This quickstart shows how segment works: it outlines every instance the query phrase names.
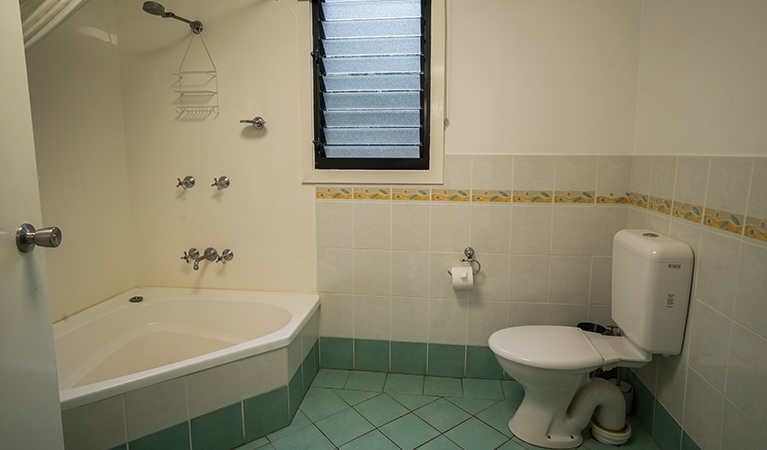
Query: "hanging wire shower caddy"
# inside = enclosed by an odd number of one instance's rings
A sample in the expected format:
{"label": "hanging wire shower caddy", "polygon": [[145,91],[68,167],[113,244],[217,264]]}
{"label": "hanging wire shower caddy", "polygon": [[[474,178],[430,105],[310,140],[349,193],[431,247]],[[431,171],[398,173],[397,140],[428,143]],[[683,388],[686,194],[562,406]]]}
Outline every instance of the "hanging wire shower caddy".
{"label": "hanging wire shower caddy", "polygon": [[[179,103],[176,108],[176,112],[180,114],[189,113],[210,113],[219,114],[219,108],[217,69],[201,33],[196,33],[191,36],[178,70],[174,75],[178,76],[178,85]],[[187,70],[183,68],[190,49],[195,37],[199,37],[212,68],[207,70]],[[189,83],[184,81],[185,77],[194,80],[198,82],[189,87]],[[203,89],[199,87],[209,87],[216,87],[213,89]]]}

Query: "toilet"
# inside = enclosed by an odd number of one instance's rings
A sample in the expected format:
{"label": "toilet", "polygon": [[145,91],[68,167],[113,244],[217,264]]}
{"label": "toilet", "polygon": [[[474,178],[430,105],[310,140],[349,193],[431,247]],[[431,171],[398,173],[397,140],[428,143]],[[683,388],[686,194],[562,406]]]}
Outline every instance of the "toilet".
{"label": "toilet", "polygon": [[650,362],[653,354],[675,355],[681,352],[689,300],[693,263],[692,249],[686,244],[648,230],[621,230],[613,238],[612,283],[612,318],[622,331],[623,336],[607,336],[567,326],[519,326],[499,330],[490,336],[489,345],[505,372],[521,384],[525,392],[524,399],[508,425],[511,432],[522,440],[537,446],[558,449],[578,447],[583,440],[581,432],[591,422],[594,437],[605,444],[619,445],[627,441],[632,431],[625,421],[625,400],[618,388],[608,380],[588,376],[590,372],[598,368],[608,370],[614,367],[640,367]]}

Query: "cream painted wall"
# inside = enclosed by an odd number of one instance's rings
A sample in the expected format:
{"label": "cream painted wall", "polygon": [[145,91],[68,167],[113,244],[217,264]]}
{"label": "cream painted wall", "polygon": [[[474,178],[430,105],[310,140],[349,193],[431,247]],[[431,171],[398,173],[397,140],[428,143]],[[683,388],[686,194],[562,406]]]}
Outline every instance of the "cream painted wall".
{"label": "cream painted wall", "polygon": [[46,252],[51,299],[52,319],[56,321],[135,286],[135,268],[124,140],[114,0],[100,0],[89,3],[46,38],[26,52],[43,217],[43,226],[59,226],[63,233],[62,244],[57,250]]}
{"label": "cream painted wall", "polygon": [[764,55],[767,38],[767,3],[762,0],[741,0],[726,2],[711,0],[693,2],[685,1],[644,0],[642,4],[641,36],[635,149],[635,154],[767,155],[767,59]]}
{"label": "cream painted wall", "polygon": [[[178,286],[304,292],[316,292],[316,261],[314,215],[314,186],[301,185],[297,128],[298,119],[296,5],[293,0],[165,1],[167,10],[203,23],[205,39],[219,72],[220,114],[197,120],[176,116],[175,76],[191,33],[189,27],[180,22],[143,13],[140,2],[119,0],[117,9],[126,142],[136,258],[136,281],[139,286]],[[203,262],[198,272],[179,259],[190,247],[234,250],[235,259],[226,265]],[[263,133],[238,121],[262,115],[268,124]],[[175,188],[176,177],[195,176],[198,185],[187,191]],[[220,193],[210,186],[214,178],[224,175],[231,179],[231,186]]]}
{"label": "cream painted wall", "polygon": [[574,2],[521,0],[489,0],[474,2],[448,0],[447,23],[447,117],[450,123],[446,131],[446,153],[567,154],[630,154],[632,150],[638,64],[640,1],[591,0]]}

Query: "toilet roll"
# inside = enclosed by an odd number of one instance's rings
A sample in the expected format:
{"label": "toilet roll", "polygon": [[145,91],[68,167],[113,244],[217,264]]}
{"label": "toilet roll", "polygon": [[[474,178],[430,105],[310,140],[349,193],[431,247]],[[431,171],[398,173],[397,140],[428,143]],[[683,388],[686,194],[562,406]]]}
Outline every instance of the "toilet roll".
{"label": "toilet roll", "polygon": [[461,290],[470,289],[473,287],[473,272],[471,267],[462,266],[460,267],[454,267],[451,269],[452,277],[452,285],[453,289],[457,290]]}

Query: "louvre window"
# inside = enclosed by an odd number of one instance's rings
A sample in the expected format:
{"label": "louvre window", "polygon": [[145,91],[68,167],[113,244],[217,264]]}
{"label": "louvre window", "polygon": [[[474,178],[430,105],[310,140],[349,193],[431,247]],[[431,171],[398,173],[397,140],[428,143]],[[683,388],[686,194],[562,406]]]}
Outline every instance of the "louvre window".
{"label": "louvre window", "polygon": [[430,0],[315,0],[313,4],[314,34],[314,129],[315,167],[319,169],[413,170],[429,170],[429,55],[430,41],[429,22]]}

